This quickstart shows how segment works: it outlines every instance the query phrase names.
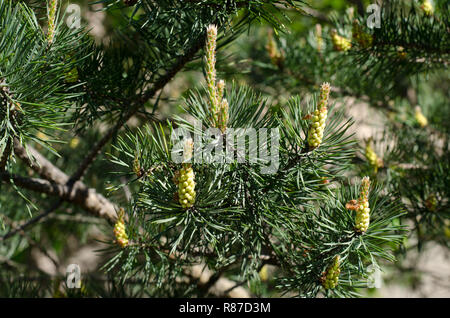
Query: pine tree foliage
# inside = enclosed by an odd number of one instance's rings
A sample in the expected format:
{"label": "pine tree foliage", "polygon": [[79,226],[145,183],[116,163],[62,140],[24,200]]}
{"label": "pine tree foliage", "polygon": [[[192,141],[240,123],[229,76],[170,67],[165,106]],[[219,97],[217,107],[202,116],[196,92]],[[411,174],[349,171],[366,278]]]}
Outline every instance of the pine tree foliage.
{"label": "pine tree foliage", "polygon": [[[275,39],[276,50],[282,53],[282,64],[271,63],[269,58],[261,61],[258,56],[268,56],[262,44],[257,44],[249,50],[248,54],[255,58],[255,66],[251,69],[252,77],[258,79],[255,83],[263,88],[276,86],[279,90],[296,91],[305,87],[310,89],[318,86],[325,78],[335,84],[336,92],[346,96],[367,96],[373,103],[389,109],[388,102],[395,90],[401,90],[405,85],[405,79],[413,75],[427,73],[447,67],[449,58],[448,41],[449,14],[448,3],[441,1],[432,16],[426,16],[415,2],[387,1],[380,9],[380,27],[368,28],[367,23],[370,13],[360,16],[351,9],[343,16],[332,15],[323,25],[318,24],[307,32],[300,41],[297,34],[283,35]],[[351,48],[345,52],[337,50],[333,41],[333,31],[338,36],[349,41]],[[261,41],[270,41],[263,37]]]}
{"label": "pine tree foliage", "polygon": [[[330,84],[322,86],[320,99],[312,99],[305,108],[299,97],[293,98],[285,112],[270,111],[271,107],[248,88],[239,88],[234,85],[223,93],[230,105],[228,127],[241,127],[281,128],[281,150],[280,167],[275,175],[265,175],[246,153],[243,164],[237,158],[228,163],[224,160],[210,164],[204,160],[190,165],[195,173],[195,204],[186,206],[177,201],[177,182],[183,182],[182,175],[175,175],[180,167],[171,162],[171,154],[176,145],[170,137],[175,126],[194,132],[196,127],[183,117],[168,123],[169,132],[165,132],[162,126],[148,127],[135,138],[133,133],[129,134],[127,140],[120,143],[119,153],[127,155],[128,160],[113,158],[115,162],[129,169],[128,173],[138,174],[141,185],[137,191],[135,201],[131,208],[129,226],[138,227],[130,230],[131,251],[121,251],[106,267],[120,266],[120,272],[127,276],[131,268],[146,272],[144,277],[153,276],[161,284],[174,286],[173,276],[184,274],[179,270],[184,266],[203,262],[216,271],[228,271],[239,269],[239,279],[250,279],[266,261],[281,266],[288,274],[280,280],[280,288],[286,292],[292,290],[302,296],[314,296],[321,291],[320,273],[332,258],[339,254],[349,265],[342,264],[347,283],[337,289],[334,296],[353,295],[354,277],[363,276],[369,259],[374,265],[378,256],[393,260],[387,249],[381,248],[388,241],[392,249],[402,241],[401,227],[390,222],[403,213],[398,203],[372,195],[372,209],[371,216],[375,222],[367,233],[358,229],[358,218],[346,209],[346,201],[359,197],[339,177],[339,172],[350,164],[352,137],[345,134],[350,122],[343,122],[342,113],[337,110],[332,112],[325,129],[323,143],[311,145],[306,141],[314,121],[302,115],[312,114],[314,110],[326,107]],[[208,129],[216,123],[211,120],[211,98],[202,98],[201,92],[192,92],[186,101],[185,111]],[[218,139],[219,146],[225,140],[234,148],[238,146],[225,130]],[[204,95],[211,96],[211,89],[207,88]],[[368,198],[368,182],[363,193]],[[305,250],[316,257],[305,257]],[[148,149],[144,154],[135,151],[139,149]],[[146,166],[141,163],[140,158],[146,158]],[[330,178],[334,181],[336,188],[331,187]],[[138,261],[141,255],[145,257],[145,262]],[[208,134],[202,142],[208,144]],[[323,185],[324,177],[329,183]],[[270,143],[276,142],[272,137]]]}
{"label": "pine tree foliage", "polygon": [[[413,237],[420,252],[430,240],[448,247],[449,227],[449,137],[448,108],[449,13],[447,1],[383,1],[380,27],[368,28],[366,16],[349,9],[344,15],[313,13],[305,1],[233,0],[98,0],[106,13],[121,13],[107,43],[95,43],[85,27],[71,29],[66,25],[62,1],[0,1],[0,297],[196,297],[229,296],[230,290],[214,291],[212,287],[224,276],[249,290],[253,296],[326,297],[358,297],[372,286],[373,273],[399,263]],[[86,245],[94,231],[96,240],[102,241],[100,273],[83,274],[80,290],[69,288],[60,274],[50,275],[32,266],[35,253],[41,253],[60,271],[74,240]],[[350,97],[366,103],[385,117],[384,132],[359,141],[352,132],[358,123],[347,115],[350,100],[340,97]],[[186,69],[195,73],[181,98],[166,97],[168,83]],[[213,273],[205,283],[194,271],[198,266]],[[164,119],[160,110],[161,105],[179,107]],[[306,28],[292,28],[299,16],[309,21]],[[262,274],[269,264],[276,269],[269,279]],[[267,140],[252,135],[251,129],[267,134]],[[204,145],[213,146],[199,157]],[[253,156],[267,150],[270,156]]]}
{"label": "pine tree foliage", "polygon": [[83,40],[84,33],[80,31],[73,31],[65,30],[57,35],[58,44],[50,47],[46,40],[46,36],[41,29],[36,18],[31,10],[21,3],[15,5],[10,1],[1,1],[0,5],[1,43],[1,93],[2,97],[0,149],[4,150],[10,147],[13,137],[21,140],[30,139],[38,140],[35,136],[37,131],[47,128],[58,129],[64,122],[65,112],[73,100],[79,96],[72,84],[68,84],[65,80],[66,70],[75,64],[64,57],[76,54],[77,50],[85,44]]}
{"label": "pine tree foliage", "polygon": [[[392,190],[406,200],[409,213],[404,222],[412,222],[419,239],[419,248],[427,241],[437,241],[445,245],[448,238],[448,195],[443,190],[447,177],[445,170],[448,154],[448,124],[442,119],[448,117],[448,69],[449,55],[448,18],[449,10],[447,1],[433,1],[433,12],[424,11],[420,1],[389,1],[382,6],[380,27],[369,28],[366,22],[370,13],[360,17],[354,10],[347,10],[346,15],[328,17],[323,25],[318,24],[305,33],[305,40],[296,40],[298,34],[276,37],[274,48],[282,55],[282,63],[272,63],[271,58],[274,54],[265,48],[263,43],[269,41],[262,37],[261,43],[255,43],[249,53],[255,56],[266,55],[266,61],[255,61],[250,69],[249,79],[263,89],[275,87],[280,90],[305,92],[316,88],[324,77],[328,79],[335,85],[334,93],[346,97],[355,97],[384,112],[387,121],[385,133],[362,142],[358,160],[361,176],[368,174],[388,184]],[[333,33],[351,42],[347,51],[338,50],[333,42]],[[432,202],[442,206],[441,213],[430,214],[424,202]],[[408,87],[418,92],[416,100],[408,95]]]}

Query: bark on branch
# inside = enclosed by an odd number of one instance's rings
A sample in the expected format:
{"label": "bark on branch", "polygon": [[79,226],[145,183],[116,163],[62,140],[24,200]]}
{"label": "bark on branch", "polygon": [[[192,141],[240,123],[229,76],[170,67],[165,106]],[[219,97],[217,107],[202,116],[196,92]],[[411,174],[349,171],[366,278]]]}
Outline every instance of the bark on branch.
{"label": "bark on branch", "polygon": [[56,182],[38,178],[28,178],[16,175],[12,175],[7,173],[2,173],[1,176],[2,180],[6,182],[11,182],[20,187],[34,191],[48,194],[49,195],[58,197],[65,201],[73,203],[79,206],[91,214],[105,219],[110,222],[114,222],[116,218],[116,213],[117,207],[102,195],[98,193],[95,189],[89,188],[83,183],[78,181],[72,185],[56,183]]}
{"label": "bark on branch", "polygon": [[66,174],[57,167],[35,149],[29,145],[27,145],[26,150],[20,143],[17,139],[14,139],[14,151],[15,155],[19,158],[28,166],[40,176],[45,179],[51,181],[61,184],[66,184],[70,178]]}

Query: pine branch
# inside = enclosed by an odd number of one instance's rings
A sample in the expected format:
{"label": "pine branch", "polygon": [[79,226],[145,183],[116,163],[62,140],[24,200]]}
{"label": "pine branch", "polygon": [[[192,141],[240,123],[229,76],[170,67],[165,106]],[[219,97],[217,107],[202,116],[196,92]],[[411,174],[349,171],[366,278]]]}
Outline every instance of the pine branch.
{"label": "pine branch", "polygon": [[[70,178],[34,149],[29,146],[30,151],[39,164],[35,164],[27,157],[25,148],[15,141],[15,150],[18,157],[25,161],[31,168],[41,176],[53,182],[48,182],[38,179],[29,179],[18,176],[13,176],[14,183],[29,189],[61,197],[57,204],[37,217],[29,221],[22,226],[6,234],[1,240],[8,238],[24,228],[29,226],[37,222],[42,218],[50,214],[60,206],[64,200],[75,203],[94,215],[100,216],[106,218],[109,222],[114,222],[116,218],[116,206],[110,202],[100,194],[96,193],[94,189],[88,189],[82,182],[77,182],[84,174],[101,150],[118,130],[133,116],[146,101],[150,99],[172,79],[184,66],[188,62],[193,59],[198,50],[204,45],[204,38],[202,35],[186,54],[162,77],[149,90],[145,92],[132,102],[131,107],[127,114],[119,120],[93,148],[83,161],[77,170]],[[7,174],[2,174],[2,180],[9,181],[11,176]]]}
{"label": "pine branch", "polygon": [[68,183],[62,184],[38,178],[28,178],[17,175],[3,173],[0,175],[4,182],[11,182],[20,187],[34,191],[58,197],[65,201],[73,203],[79,206],[88,212],[112,222],[114,222],[116,218],[116,206],[100,194],[97,193],[95,189],[89,188],[82,182],[75,182],[73,185]]}
{"label": "pine branch", "polygon": [[55,196],[61,197],[52,207],[18,227],[12,230],[0,238],[0,241],[5,240],[28,227],[38,222],[59,208],[64,201],[75,203],[91,214],[104,218],[110,222],[114,222],[116,218],[116,213],[117,207],[100,194],[93,189],[88,189],[82,182],[78,182],[74,185],[69,185],[69,177],[32,147],[28,145],[27,149],[34,158],[35,162],[29,158],[26,149],[14,139],[14,150],[16,155],[26,164],[42,177],[46,179],[26,178],[19,176],[12,176],[6,173],[2,173],[1,178],[8,183],[12,179],[15,184],[24,188],[39,192],[45,193]]}
{"label": "pine branch", "polygon": [[90,153],[85,158],[77,170],[70,179],[73,181],[80,180],[88,168],[95,159],[102,149],[108,142],[133,115],[150,99],[160,90],[164,88],[166,84],[170,82],[171,80],[185,65],[187,63],[194,58],[196,53],[202,48],[205,42],[204,36],[200,36],[195,42],[191,49],[187,51],[185,55],[179,59],[171,69],[155,83],[152,87],[137,98],[129,103],[130,107],[129,111],[118,121],[92,149]]}
{"label": "pine branch", "polygon": [[[40,176],[45,179],[51,181],[61,184],[64,184],[68,182],[69,178],[68,176],[41,154],[37,150],[31,146],[27,144],[26,148],[21,145],[18,139],[14,139],[14,153],[28,166]],[[32,159],[28,156],[31,155]]]}

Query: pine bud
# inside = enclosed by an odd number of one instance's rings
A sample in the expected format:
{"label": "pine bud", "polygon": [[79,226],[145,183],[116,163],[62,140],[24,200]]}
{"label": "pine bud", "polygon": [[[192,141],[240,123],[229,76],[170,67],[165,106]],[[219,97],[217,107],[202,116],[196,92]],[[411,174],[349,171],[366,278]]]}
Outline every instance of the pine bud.
{"label": "pine bud", "polygon": [[138,178],[139,178],[143,175],[143,171],[141,166],[140,163],[139,157],[137,152],[135,152],[133,163],[133,171]]}
{"label": "pine bud", "polygon": [[47,40],[50,45],[53,41],[55,35],[56,27],[56,14],[57,10],[58,0],[51,0],[49,1],[48,10],[48,29]]}
{"label": "pine bud", "polygon": [[219,103],[221,103],[224,95],[225,89],[225,81],[223,80],[219,80],[217,84],[217,95]]}
{"label": "pine bud", "polygon": [[179,202],[184,209],[192,207],[195,201],[196,194],[195,189],[195,175],[191,164],[184,163],[180,171],[178,181],[178,196]]}
{"label": "pine bud", "polygon": [[346,9],[346,13],[348,16],[348,17],[350,20],[354,18],[354,7],[350,7]]}
{"label": "pine bud", "polygon": [[346,209],[354,211],[357,211],[359,207],[358,201],[356,200],[350,200],[350,201],[346,203]]}
{"label": "pine bud", "polygon": [[217,31],[217,27],[214,25],[210,25],[207,29],[206,57],[206,78],[209,96],[211,114],[213,118],[213,122],[216,123],[217,119],[217,113],[219,105],[218,94],[216,84],[216,67],[215,69],[216,61],[216,51]]}
{"label": "pine bud", "polygon": [[317,51],[320,53],[321,53],[323,46],[322,30],[322,26],[320,24],[316,24],[315,28],[316,30],[315,34],[316,38]]}
{"label": "pine bud", "polygon": [[268,265],[266,265],[268,264],[264,265],[261,269],[259,273],[259,278],[260,276],[261,281],[266,282],[264,281],[268,281],[269,277]]}
{"label": "pine bud", "polygon": [[227,125],[229,117],[228,111],[229,113],[229,105],[227,100],[225,99],[223,99],[220,106],[220,111],[218,120],[219,124],[220,125],[218,125],[222,132],[223,133],[227,129]]}
{"label": "pine bud", "polygon": [[371,46],[372,46],[373,40],[373,36],[363,31],[357,20],[354,20],[353,25],[352,35],[355,41],[363,48],[367,48]]}
{"label": "pine bud", "polygon": [[37,138],[43,141],[48,141],[50,139],[49,136],[48,136],[40,131],[36,134],[36,137],[39,137]]}
{"label": "pine bud", "polygon": [[79,138],[75,137],[71,139],[69,143],[70,148],[75,149],[78,147],[80,140]]}
{"label": "pine bud", "polygon": [[188,161],[190,161],[192,157],[194,144],[190,138],[185,141],[184,146],[184,150],[183,157],[184,161],[183,165],[181,169],[175,173],[173,180],[178,187],[178,200],[182,207],[185,209],[192,207],[195,201],[196,194],[195,189],[195,175],[192,166]]}
{"label": "pine bud", "polygon": [[[71,67],[73,68],[67,67],[66,69],[65,78],[65,82],[69,83],[73,83],[78,81],[78,70],[76,66]],[[70,55],[66,55],[66,60],[70,63],[76,62],[75,61],[75,59],[71,58],[71,56]]]}
{"label": "pine bud", "polygon": [[268,41],[266,45],[266,49],[268,53],[272,63],[273,64],[279,67],[281,67],[283,61],[283,57],[277,46],[277,45],[272,35],[272,30],[269,30],[268,35]]}
{"label": "pine bud", "polygon": [[397,54],[400,59],[405,59],[407,55],[407,53],[405,51],[404,47],[400,46],[398,46],[397,49]]}
{"label": "pine bud", "polygon": [[365,176],[362,180],[361,185],[360,196],[358,200],[358,208],[356,211],[356,231],[362,233],[366,232],[369,226],[370,220],[370,211],[368,197],[369,195],[370,181],[369,177]]}
{"label": "pine bud", "polygon": [[378,168],[382,168],[384,165],[383,160],[377,156],[371,145],[371,139],[368,139],[370,140],[366,143],[365,154],[365,155],[369,163],[373,168],[375,173],[377,173],[378,169]]}
{"label": "pine bud", "polygon": [[335,256],[333,260],[333,262],[328,268],[322,277],[321,282],[322,280],[322,286],[326,289],[334,289],[338,284],[340,272],[340,268],[339,261],[340,257],[339,256]]}
{"label": "pine bud", "polygon": [[424,13],[428,16],[429,16],[433,15],[434,11],[434,9],[430,1],[431,0],[423,0],[421,6],[420,6]]}
{"label": "pine bud", "polygon": [[427,119],[422,112],[420,107],[418,106],[416,106],[415,111],[415,118],[417,122],[420,126],[422,128],[426,127],[428,125],[428,121]]}
{"label": "pine bud", "polygon": [[437,204],[437,200],[436,195],[432,193],[432,194],[429,195],[425,202],[425,205],[430,212],[432,212],[436,210]]}
{"label": "pine bud", "polygon": [[318,107],[313,114],[312,118],[312,122],[308,134],[308,143],[311,148],[317,148],[321,144],[328,110],[327,109],[328,100],[330,89],[330,83],[323,83],[320,89],[320,93]]}
{"label": "pine bud", "polygon": [[116,242],[123,248],[127,246],[129,242],[128,237],[126,231],[126,227],[124,221],[124,210],[122,209],[121,208],[118,214],[118,218],[115,224],[114,229],[114,234],[116,238]]}
{"label": "pine bud", "polygon": [[336,30],[332,30],[331,33],[331,39],[335,50],[340,51],[349,51],[352,46],[351,41],[348,39],[339,35],[338,35]]}

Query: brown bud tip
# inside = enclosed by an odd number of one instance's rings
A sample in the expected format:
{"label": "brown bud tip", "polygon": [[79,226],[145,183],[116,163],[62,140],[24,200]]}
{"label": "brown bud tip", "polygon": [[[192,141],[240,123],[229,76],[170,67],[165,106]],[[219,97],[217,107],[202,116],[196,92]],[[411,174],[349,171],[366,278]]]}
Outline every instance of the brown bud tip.
{"label": "brown bud tip", "polygon": [[357,200],[351,200],[345,204],[347,205],[345,206],[347,210],[352,210],[354,211],[358,209],[359,208],[359,204],[358,204]]}
{"label": "brown bud tip", "polygon": [[304,120],[310,120],[312,117],[312,113],[311,115],[310,113],[305,115],[301,118]]}

